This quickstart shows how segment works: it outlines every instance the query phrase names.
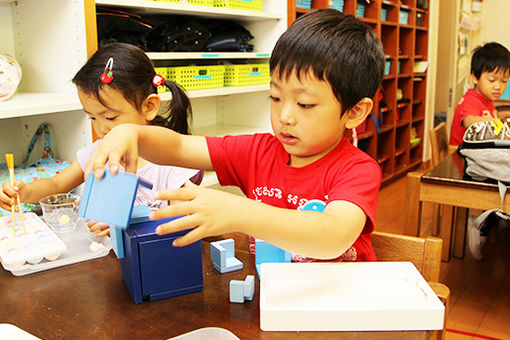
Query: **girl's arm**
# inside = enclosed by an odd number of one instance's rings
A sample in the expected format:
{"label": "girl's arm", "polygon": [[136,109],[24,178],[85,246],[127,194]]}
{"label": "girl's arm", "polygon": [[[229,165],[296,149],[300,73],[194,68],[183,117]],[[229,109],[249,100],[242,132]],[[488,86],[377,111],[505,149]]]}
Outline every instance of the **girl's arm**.
{"label": "girl's arm", "polygon": [[16,191],[20,196],[20,200],[25,203],[38,203],[40,199],[50,194],[65,193],[70,191],[75,188],[83,182],[83,173],[77,161],[74,161],[71,165],[54,176],[50,178],[42,178],[26,184],[20,181],[17,182],[15,186],[19,189],[10,188],[5,192],[14,198]]}
{"label": "girl's arm", "polygon": [[138,155],[139,156],[153,163],[164,165],[171,165],[206,170],[213,170],[205,137],[179,134],[167,128],[155,126],[146,126],[134,124],[122,124],[112,129],[102,140],[87,165],[85,175],[93,170],[96,177],[102,177],[104,172],[104,165],[109,161],[109,167],[113,174],[118,172],[120,162],[124,164],[126,171],[136,173]]}
{"label": "girl's arm", "polygon": [[184,246],[203,238],[233,232],[241,232],[264,240],[288,251],[309,257],[321,259],[331,259],[340,256],[353,244],[362,231],[366,221],[366,214],[356,205],[346,201],[336,201],[330,202],[322,213],[316,212],[278,208],[236,195],[216,190],[200,187],[187,187],[179,189],[160,191],[155,198],[171,200],[172,205],[151,213],[151,219],[158,219],[172,216],[187,215],[157,227],[156,232],[160,234],[170,233],[191,228],[195,229],[173,242],[177,246]]}

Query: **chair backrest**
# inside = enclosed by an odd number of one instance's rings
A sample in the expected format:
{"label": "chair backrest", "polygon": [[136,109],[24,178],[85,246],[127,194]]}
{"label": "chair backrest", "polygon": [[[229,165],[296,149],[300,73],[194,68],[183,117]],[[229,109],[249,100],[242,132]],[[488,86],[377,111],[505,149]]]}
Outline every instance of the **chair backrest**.
{"label": "chair backrest", "polygon": [[379,232],[373,232],[372,237],[372,242],[378,261],[409,261],[413,263],[427,281],[439,282],[439,278],[441,261],[442,240],[434,237],[426,237],[426,238]]}
{"label": "chair backrest", "polygon": [[447,157],[449,153],[449,144],[448,140],[447,127],[445,123],[441,122],[435,127],[430,131],[429,135],[431,143],[432,162],[432,166],[434,167]]}

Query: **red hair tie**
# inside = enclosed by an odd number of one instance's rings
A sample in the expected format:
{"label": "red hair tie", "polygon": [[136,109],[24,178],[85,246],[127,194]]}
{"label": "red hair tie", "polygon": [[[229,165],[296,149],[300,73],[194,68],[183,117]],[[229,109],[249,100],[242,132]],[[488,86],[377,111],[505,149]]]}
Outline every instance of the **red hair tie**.
{"label": "red hair tie", "polygon": [[100,77],[100,81],[105,84],[108,84],[112,82],[113,78],[112,70],[113,64],[113,59],[114,58],[110,57],[107,62],[103,73],[102,73]]}
{"label": "red hair tie", "polygon": [[156,87],[165,85],[165,78],[159,74],[155,74],[152,80],[152,84]]}

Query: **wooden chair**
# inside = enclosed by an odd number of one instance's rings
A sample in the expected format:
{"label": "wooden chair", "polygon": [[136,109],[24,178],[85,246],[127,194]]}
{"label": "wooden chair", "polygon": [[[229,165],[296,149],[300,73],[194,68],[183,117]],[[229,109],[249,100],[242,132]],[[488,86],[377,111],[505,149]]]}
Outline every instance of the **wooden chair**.
{"label": "wooden chair", "polygon": [[372,236],[372,242],[378,261],[409,261],[413,263],[427,281],[431,287],[445,305],[445,321],[443,330],[430,332],[429,339],[444,339],[445,333],[447,312],[449,307],[449,302],[450,290],[446,285],[439,283],[440,268],[441,264],[442,240],[434,237],[418,237],[379,232],[374,232]]}
{"label": "wooden chair", "polygon": [[[434,204],[432,206],[432,228],[431,235],[438,236],[443,240],[443,248],[442,257],[443,261],[449,261],[452,242],[453,226],[457,224],[461,225],[466,223],[467,210],[463,208],[457,208],[441,206]],[[456,146],[449,145],[446,123],[442,122],[432,129],[429,133],[431,148],[431,166],[435,167],[449,155],[456,151]],[[409,191],[420,191],[419,184],[416,186],[411,185],[411,183],[420,183],[413,180],[418,175],[415,173],[409,173],[407,176],[407,196],[417,194]],[[454,243],[459,244],[460,239],[464,240],[465,236],[465,227],[456,227],[459,231],[455,233],[455,238]],[[420,231],[420,235],[414,236],[425,236]],[[409,213],[406,206],[406,215]],[[460,232],[461,228],[464,232]]]}

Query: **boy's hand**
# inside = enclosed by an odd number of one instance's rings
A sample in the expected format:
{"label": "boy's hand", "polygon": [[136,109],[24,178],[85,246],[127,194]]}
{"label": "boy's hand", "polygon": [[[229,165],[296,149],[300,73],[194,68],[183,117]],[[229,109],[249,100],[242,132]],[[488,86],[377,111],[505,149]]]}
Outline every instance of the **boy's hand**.
{"label": "boy's hand", "polygon": [[206,237],[218,235],[236,231],[240,225],[239,217],[242,213],[244,204],[248,199],[232,194],[217,190],[191,185],[187,185],[180,189],[160,191],[155,194],[155,199],[166,200],[170,200],[170,205],[164,208],[150,212],[150,219],[158,219],[175,216],[187,215],[164,224],[159,225],[156,229],[157,234],[166,234],[188,229],[195,228],[173,242],[173,246],[185,246]]}
{"label": "boy's hand", "polygon": [[94,153],[88,162],[84,173],[85,179],[92,170],[96,178],[102,178],[104,174],[104,166],[108,161],[110,170],[114,175],[118,172],[120,163],[123,162],[126,172],[136,173],[138,157],[138,136],[136,124],[121,124],[110,130],[96,149]]}
{"label": "boy's hand", "polygon": [[24,197],[26,197],[28,189],[26,183],[16,179],[14,187],[10,185],[10,181],[3,182],[0,188],[0,207],[5,210],[9,211],[11,210],[11,206],[15,206],[17,212],[18,208],[16,202],[16,195],[19,194],[21,202],[24,202]]}
{"label": "boy's hand", "polygon": [[88,220],[87,223],[88,228],[91,233],[94,233],[94,236],[97,237],[109,236],[109,225],[105,223],[91,220]]}

